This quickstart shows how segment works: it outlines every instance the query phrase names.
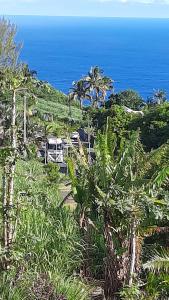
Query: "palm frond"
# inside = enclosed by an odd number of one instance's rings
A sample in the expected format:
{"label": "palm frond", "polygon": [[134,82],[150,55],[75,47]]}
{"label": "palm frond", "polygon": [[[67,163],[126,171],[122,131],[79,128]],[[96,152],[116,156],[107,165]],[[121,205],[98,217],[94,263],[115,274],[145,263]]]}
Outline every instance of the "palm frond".
{"label": "palm frond", "polygon": [[162,253],[158,253],[149,261],[143,265],[143,267],[146,271],[146,269],[155,273],[159,273],[162,272],[167,273],[169,270],[169,251],[163,250]]}
{"label": "palm frond", "polygon": [[159,171],[157,175],[156,173],[156,176],[153,181],[153,184],[158,185],[156,186],[160,187],[164,184],[165,184],[169,177],[169,166],[164,167],[160,172]]}

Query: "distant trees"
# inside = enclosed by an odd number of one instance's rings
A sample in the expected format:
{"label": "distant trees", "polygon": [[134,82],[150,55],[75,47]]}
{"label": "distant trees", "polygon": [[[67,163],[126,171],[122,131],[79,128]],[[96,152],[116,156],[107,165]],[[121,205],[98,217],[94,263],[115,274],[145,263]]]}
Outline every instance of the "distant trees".
{"label": "distant trees", "polygon": [[152,106],[164,104],[167,100],[166,93],[164,90],[160,89],[156,90],[154,90],[154,93],[152,97],[148,98],[148,101],[147,102],[149,106]]}
{"label": "distant trees", "polygon": [[144,100],[141,97],[138,93],[132,90],[126,90],[115,94],[111,94],[108,101],[106,103],[106,108],[110,108],[112,105],[116,104],[121,106],[125,106],[134,110],[138,110],[141,106],[145,104]]}
{"label": "distant trees", "polygon": [[[90,115],[91,122],[95,129],[99,129],[102,131],[106,128],[107,116],[110,120],[110,125],[113,131],[119,135],[124,134],[129,135],[131,130],[140,130],[140,137],[144,147],[145,151],[150,151],[151,149],[155,149],[159,147],[169,139],[169,104],[167,100],[167,97],[165,92],[161,90],[156,91],[151,102],[147,102],[142,99],[139,94],[134,91],[130,90],[126,90],[115,94],[111,94],[108,101],[106,101],[105,108],[107,109],[95,109],[91,108],[87,110],[88,115]],[[141,117],[137,114],[127,113],[125,107],[135,110],[142,111],[145,113]]]}
{"label": "distant trees", "polygon": [[159,147],[163,144],[166,143],[169,138],[169,103],[165,102],[164,104],[151,106],[146,112],[143,118],[135,118],[129,122],[126,128],[128,131],[140,129],[140,134],[141,140],[146,150],[150,151],[151,149],[155,149]]}
{"label": "distant trees", "polygon": [[15,38],[16,33],[17,29],[15,25],[10,23],[11,22],[4,19],[0,19],[0,70],[7,68],[10,68],[14,69],[18,63],[18,60],[21,48],[22,45],[18,43],[19,44],[16,43]]}
{"label": "distant trees", "polygon": [[95,66],[96,67],[91,67],[90,71],[89,71],[87,76],[85,76],[81,79],[78,81],[73,83],[73,87],[70,92],[68,98],[69,96],[69,101],[76,99],[80,102],[80,106],[82,109],[83,104],[83,100],[89,100],[92,107],[97,107],[100,105],[105,105],[105,103],[107,92],[109,92],[113,90],[113,81],[111,78],[104,76],[103,71],[99,67]]}

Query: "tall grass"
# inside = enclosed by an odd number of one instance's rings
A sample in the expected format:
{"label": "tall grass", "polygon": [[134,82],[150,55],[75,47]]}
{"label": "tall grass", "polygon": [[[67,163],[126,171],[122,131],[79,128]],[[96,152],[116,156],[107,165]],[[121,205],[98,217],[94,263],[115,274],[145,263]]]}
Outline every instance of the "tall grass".
{"label": "tall grass", "polygon": [[[7,300],[39,299],[34,296],[33,287],[38,278],[43,278],[43,273],[47,278],[47,284],[52,286],[57,295],[64,294],[67,300],[80,300],[87,299],[88,292],[88,288],[78,279],[77,275],[83,257],[82,253],[83,247],[83,241],[81,240],[79,230],[72,212],[65,207],[59,208],[60,201],[58,191],[58,186],[54,183],[50,183],[43,165],[36,161],[31,161],[25,162],[19,161],[17,164],[17,169],[15,181],[16,212],[17,216],[16,229],[15,233],[16,237],[13,247],[13,257],[12,268],[5,273],[1,273],[0,299]],[[42,283],[38,288],[42,289]]]}

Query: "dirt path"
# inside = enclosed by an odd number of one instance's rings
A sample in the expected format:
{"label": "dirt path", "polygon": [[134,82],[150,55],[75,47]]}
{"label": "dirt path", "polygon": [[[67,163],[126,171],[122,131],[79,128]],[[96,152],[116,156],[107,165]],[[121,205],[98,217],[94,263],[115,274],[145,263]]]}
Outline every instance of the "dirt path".
{"label": "dirt path", "polygon": [[66,199],[64,203],[64,205],[68,206],[73,209],[75,209],[76,205],[76,204],[72,196],[73,195],[70,195],[71,190],[71,186],[66,184],[62,184],[59,186],[59,190],[60,194],[62,200]]}

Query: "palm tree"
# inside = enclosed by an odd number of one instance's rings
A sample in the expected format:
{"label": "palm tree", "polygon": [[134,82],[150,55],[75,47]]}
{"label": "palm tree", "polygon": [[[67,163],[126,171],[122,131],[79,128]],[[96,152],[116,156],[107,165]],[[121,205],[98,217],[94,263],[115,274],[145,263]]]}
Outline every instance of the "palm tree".
{"label": "palm tree", "polygon": [[166,97],[166,92],[163,90],[157,89],[159,90],[154,90],[154,95],[152,97],[148,98],[148,103],[150,106],[153,105],[160,105],[166,102],[167,98]]}
{"label": "palm tree", "polygon": [[166,92],[163,90],[158,90],[154,92],[154,102],[160,105],[161,104],[163,104],[166,100]]}
{"label": "palm tree", "polygon": [[89,100],[91,99],[89,94],[88,93],[87,94],[88,90],[87,86],[84,80],[82,78],[81,80],[74,82],[73,83],[73,89],[72,87],[71,91],[68,96],[69,104],[74,100],[78,100],[80,104],[80,107],[82,110],[83,106],[83,100],[85,99],[89,99]]}
{"label": "palm tree", "polygon": [[114,81],[110,78],[105,76],[102,79],[102,83],[101,88],[102,94],[101,101],[100,101],[103,105],[104,106],[105,106],[106,96],[107,96],[107,92],[113,92],[114,87],[113,86]]}
{"label": "palm tree", "polygon": [[88,88],[92,96],[92,104],[94,107],[98,104],[100,91],[100,87],[102,78],[102,74],[103,72],[100,68],[96,66],[97,67],[91,67],[90,71],[89,71],[87,76],[84,79],[86,82],[88,86]]}
{"label": "palm tree", "polygon": [[77,99],[80,103],[80,106],[82,109],[83,105],[83,100],[87,99],[88,100],[90,101],[92,106],[95,107],[99,106],[99,104],[105,105],[106,98],[107,92],[112,91],[113,89],[113,80],[110,78],[103,75],[103,72],[99,67],[95,66],[96,67],[91,67],[90,72],[89,70],[88,75],[79,80],[80,81],[73,82],[73,87],[70,92],[68,96],[69,108],[71,114],[70,106],[72,101]]}
{"label": "palm tree", "polygon": [[102,70],[97,66],[93,67],[92,66],[86,77],[84,77],[84,80],[86,83],[91,96],[92,102],[93,107],[94,107],[98,106],[100,102],[106,103],[105,102],[105,100],[107,92],[113,90],[113,80],[103,75],[103,70]]}

